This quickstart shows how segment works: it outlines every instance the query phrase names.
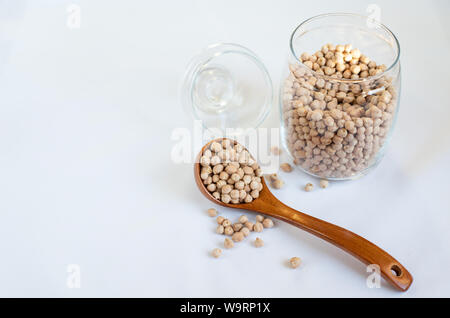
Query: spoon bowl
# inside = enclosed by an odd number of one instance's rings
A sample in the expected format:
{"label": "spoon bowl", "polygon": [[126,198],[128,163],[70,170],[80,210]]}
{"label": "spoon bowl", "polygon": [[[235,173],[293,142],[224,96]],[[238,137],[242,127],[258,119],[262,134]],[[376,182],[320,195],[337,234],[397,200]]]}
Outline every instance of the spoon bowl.
{"label": "spoon bowl", "polygon": [[259,194],[258,198],[249,203],[228,204],[214,198],[204,185],[200,176],[201,168],[200,163],[200,159],[203,153],[210,145],[213,141],[220,142],[226,138],[220,138],[211,141],[204,146],[197,157],[194,166],[194,175],[197,186],[203,195],[208,199],[216,204],[230,208],[248,210],[258,212],[279,219],[302,229],[318,237],[327,241],[351,254],[367,265],[374,264],[379,266],[381,275],[392,285],[400,291],[407,291],[413,281],[413,277],[403,265],[382,249],[360,236],[348,230],[298,211],[289,207],[277,199],[270,191],[263,177],[261,180],[263,187]]}

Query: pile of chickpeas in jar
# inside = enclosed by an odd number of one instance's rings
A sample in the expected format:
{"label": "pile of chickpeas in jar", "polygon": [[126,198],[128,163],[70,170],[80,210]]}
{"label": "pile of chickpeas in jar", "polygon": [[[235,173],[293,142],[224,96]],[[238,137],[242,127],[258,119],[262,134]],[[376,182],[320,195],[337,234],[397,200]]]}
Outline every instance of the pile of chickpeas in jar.
{"label": "pile of chickpeas in jar", "polygon": [[385,65],[379,65],[350,44],[342,45],[327,44],[313,54],[303,53],[297,61],[289,63],[289,73],[283,84],[282,97],[282,115],[285,143],[296,164],[308,173],[324,178],[348,179],[357,176],[376,162],[391,127],[397,106],[397,89],[394,77],[389,76]]}

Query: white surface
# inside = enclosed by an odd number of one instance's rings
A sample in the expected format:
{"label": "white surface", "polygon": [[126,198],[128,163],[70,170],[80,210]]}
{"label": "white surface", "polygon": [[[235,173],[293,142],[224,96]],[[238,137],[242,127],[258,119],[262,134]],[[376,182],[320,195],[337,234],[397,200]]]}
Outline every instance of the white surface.
{"label": "white surface", "polygon": [[[212,296],[286,297],[313,296],[405,297],[412,296],[450,296],[450,210],[449,187],[450,140],[449,69],[449,1],[378,1],[384,22],[397,34],[402,47],[403,87],[399,121],[388,153],[378,169],[359,181],[332,183],[328,189],[305,193],[299,188],[312,179],[298,172],[282,176],[288,185],[276,195],[288,205],[352,230],[384,248],[405,265],[414,276],[415,281],[407,293],[399,293],[383,282],[381,289],[367,289],[365,267],[346,253],[294,227],[277,222],[276,227],[263,233],[266,247],[254,249],[248,240],[216,261],[207,254],[223,240],[214,233],[214,220],[204,214],[211,205],[194,186],[191,165],[173,163],[170,158],[172,131],[178,127],[192,128],[192,121],[180,108],[177,89],[185,67],[191,57],[208,44],[222,41],[242,44],[256,52],[266,64],[276,86],[285,63],[290,33],[299,22],[318,13],[341,11],[364,12],[370,1],[71,1],[81,6],[81,29],[71,31],[66,25],[68,1],[49,1],[0,1],[0,254],[0,296],[170,296],[189,297]],[[68,264],[79,264],[81,271],[81,289],[71,289],[66,285]],[[286,267],[285,260],[298,255],[305,261],[303,267],[295,271]],[[264,126],[278,127],[277,105]],[[237,218],[240,212],[220,209],[223,215]]]}

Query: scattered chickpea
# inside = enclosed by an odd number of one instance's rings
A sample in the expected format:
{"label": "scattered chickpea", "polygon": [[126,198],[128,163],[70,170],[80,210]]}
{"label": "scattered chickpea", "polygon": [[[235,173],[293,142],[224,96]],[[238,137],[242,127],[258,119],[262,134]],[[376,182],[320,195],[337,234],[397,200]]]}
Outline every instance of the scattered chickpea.
{"label": "scattered chickpea", "polygon": [[262,232],[264,227],[262,223],[258,222],[256,222],[253,229],[256,232]]}
{"label": "scattered chickpea", "polygon": [[273,188],[278,189],[282,188],[284,184],[284,183],[281,179],[277,179],[271,183],[273,187]]}
{"label": "scattered chickpea", "polygon": [[237,232],[241,230],[243,226],[243,224],[241,223],[234,223],[232,226],[234,231]]}
{"label": "scattered chickpea", "polygon": [[232,235],[233,235],[234,231],[232,227],[230,226],[226,226],[224,229],[224,234],[229,236]]}
{"label": "scattered chickpea", "polygon": [[222,252],[222,250],[218,248],[216,248],[212,250],[212,253],[211,253],[214,258],[219,258],[221,256]]}
{"label": "scattered chickpea", "polygon": [[234,242],[238,242],[242,241],[245,237],[243,233],[241,232],[237,232],[232,235],[232,239]]}
{"label": "scattered chickpea", "polygon": [[219,234],[223,234],[224,232],[224,227],[222,225],[218,225],[216,229],[216,233]]}
{"label": "scattered chickpea", "polygon": [[271,219],[267,218],[265,218],[262,223],[265,229],[266,228],[272,228],[274,225],[273,221]]}
{"label": "scattered chickpea", "polygon": [[224,219],[222,223],[221,224],[225,227],[231,226],[231,221],[227,219]]}
{"label": "scattered chickpea", "polygon": [[281,170],[288,173],[288,172],[292,172],[293,170],[292,166],[288,163],[282,163],[280,166]]}
{"label": "scattered chickpea", "polygon": [[212,217],[218,216],[217,215],[218,213],[216,209],[212,208],[211,208],[207,210],[209,216]]}
{"label": "scattered chickpea", "polygon": [[248,220],[245,224],[245,227],[249,229],[251,231],[253,231],[254,225],[255,224],[249,221]]}
{"label": "scattered chickpea", "polygon": [[218,216],[217,219],[216,218],[218,224],[221,225],[225,219],[224,217],[220,216]]}
{"label": "scattered chickpea", "polygon": [[262,223],[265,217],[262,215],[257,215],[256,217],[256,221]]}
{"label": "scattered chickpea", "polygon": [[225,238],[224,242],[224,246],[226,249],[230,249],[230,248],[234,247],[234,244],[233,240],[232,240],[229,238]]}
{"label": "scattered chickpea", "polygon": [[260,247],[264,246],[264,242],[261,238],[257,237],[254,242],[255,247],[259,248]]}
{"label": "scattered chickpea", "polygon": [[327,188],[329,184],[328,180],[325,179],[321,179],[319,184],[321,188]]}
{"label": "scattered chickpea", "polygon": [[248,223],[248,219],[247,216],[243,215],[241,215],[238,220],[240,223],[245,224],[247,221]]}
{"label": "scattered chickpea", "polygon": [[308,192],[312,191],[313,189],[313,184],[309,183],[307,183],[304,188],[305,191]]}
{"label": "scattered chickpea", "polygon": [[301,263],[301,259],[298,257],[292,257],[289,261],[291,267],[294,268],[294,269],[299,267]]}
{"label": "scattered chickpea", "polygon": [[242,232],[245,237],[246,237],[250,234],[250,230],[246,227],[244,227],[240,230],[241,234]]}

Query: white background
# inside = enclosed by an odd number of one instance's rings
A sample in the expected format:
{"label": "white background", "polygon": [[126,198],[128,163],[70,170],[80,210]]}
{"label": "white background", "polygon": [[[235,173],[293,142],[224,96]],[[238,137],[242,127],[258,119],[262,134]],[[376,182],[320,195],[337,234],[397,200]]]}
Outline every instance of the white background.
{"label": "white background", "polygon": [[[450,172],[450,116],[449,91],[450,5],[448,1],[206,1],[11,1],[0,2],[0,296],[51,296],[74,297],[88,296],[239,297],[293,297],[328,296],[387,297],[450,296]],[[267,67],[277,87],[287,57],[289,33],[304,19],[325,12],[365,12],[369,3],[380,5],[382,21],[398,36],[402,48],[403,87],[399,120],[387,155],[376,170],[358,181],[331,183],[329,189],[306,193],[300,189],[307,181],[318,182],[300,172],[282,175],[287,185],[275,194],[288,205],[352,230],[384,248],[410,270],[415,280],[408,293],[399,293],[383,282],[379,290],[366,287],[366,269],[360,262],[333,246],[289,225],[277,222],[276,227],[261,234],[267,244],[261,249],[253,248],[250,238],[217,260],[209,256],[210,250],[221,245],[223,237],[214,234],[215,222],[204,213],[211,205],[195,187],[191,164],[173,164],[170,157],[172,147],[171,132],[177,128],[192,129],[192,119],[180,109],[178,87],[187,63],[203,47],[215,42],[234,42],[248,47],[258,54]],[[79,4],[81,11],[81,29],[70,30],[67,26],[67,6],[71,3]],[[81,288],[67,288],[68,264],[78,264],[81,270]],[[278,105],[274,105],[264,127],[278,127]],[[287,267],[286,260],[293,256],[302,257],[303,265],[295,271]],[[221,215],[236,219],[241,213],[221,208]]]}

